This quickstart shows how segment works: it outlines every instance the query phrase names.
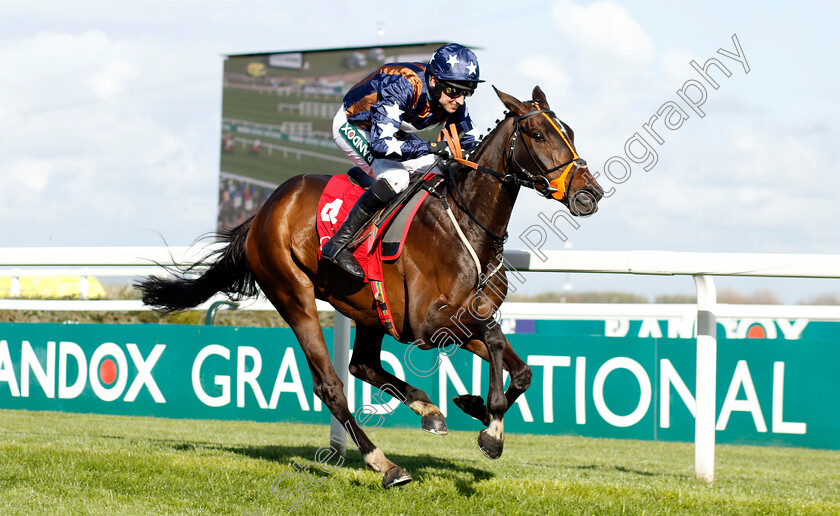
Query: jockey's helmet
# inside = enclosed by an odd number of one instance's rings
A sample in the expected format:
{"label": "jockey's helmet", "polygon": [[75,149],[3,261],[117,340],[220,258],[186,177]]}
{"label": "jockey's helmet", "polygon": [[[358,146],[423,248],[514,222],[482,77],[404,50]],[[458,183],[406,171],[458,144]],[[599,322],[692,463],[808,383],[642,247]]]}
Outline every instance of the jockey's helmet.
{"label": "jockey's helmet", "polygon": [[479,79],[479,68],[478,61],[474,53],[464,46],[454,43],[449,43],[437,49],[430,60],[430,67],[433,75],[438,81],[451,82],[455,83],[470,90],[474,90],[479,82],[485,82]]}

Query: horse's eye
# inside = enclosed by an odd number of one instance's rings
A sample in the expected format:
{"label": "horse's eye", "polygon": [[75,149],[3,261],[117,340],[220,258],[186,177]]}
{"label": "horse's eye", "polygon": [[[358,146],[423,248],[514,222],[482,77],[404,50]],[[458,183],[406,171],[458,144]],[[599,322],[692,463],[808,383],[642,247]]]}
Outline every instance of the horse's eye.
{"label": "horse's eye", "polygon": [[545,139],[543,133],[539,132],[535,132],[532,137],[535,141],[540,142],[545,141]]}

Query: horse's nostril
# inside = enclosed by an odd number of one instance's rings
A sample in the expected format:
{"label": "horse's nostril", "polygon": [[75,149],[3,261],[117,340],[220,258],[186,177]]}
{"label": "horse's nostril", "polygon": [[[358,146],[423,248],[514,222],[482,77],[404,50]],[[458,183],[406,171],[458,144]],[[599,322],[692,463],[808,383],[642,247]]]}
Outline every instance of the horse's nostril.
{"label": "horse's nostril", "polygon": [[596,194],[588,190],[578,190],[571,198],[570,206],[572,213],[573,213],[579,216],[588,216],[594,214],[597,210],[598,206]]}

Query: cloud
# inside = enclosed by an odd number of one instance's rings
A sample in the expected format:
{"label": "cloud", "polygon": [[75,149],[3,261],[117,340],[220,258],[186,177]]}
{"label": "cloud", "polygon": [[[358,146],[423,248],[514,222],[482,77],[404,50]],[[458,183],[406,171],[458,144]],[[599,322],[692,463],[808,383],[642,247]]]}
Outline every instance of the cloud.
{"label": "cloud", "polygon": [[562,91],[567,89],[571,84],[571,80],[568,74],[562,65],[556,60],[544,55],[534,55],[525,58],[516,64],[514,71],[519,75],[523,76],[531,80],[540,82],[542,87]]}
{"label": "cloud", "polygon": [[[65,245],[79,244],[81,234],[93,232],[94,238],[83,243],[90,245],[115,245],[111,235],[129,227],[153,227],[172,231],[189,226],[190,237],[213,228],[215,207],[215,191],[218,172],[218,112],[201,106],[218,105],[221,66],[217,55],[199,59],[189,44],[181,46],[111,38],[100,31],[85,31],[79,34],[42,32],[20,40],[0,42],[0,57],[17,73],[0,75],[0,111],[3,115],[0,138],[0,213],[7,221],[28,221],[30,232],[16,235],[16,246],[43,242],[43,234],[59,235]],[[124,244],[138,243],[128,235]],[[148,230],[143,238],[154,237]],[[210,63],[213,73],[205,71]]]}
{"label": "cloud", "polygon": [[607,1],[595,2],[585,6],[564,0],[556,2],[553,14],[560,33],[582,54],[588,57],[597,57],[624,65],[643,64],[649,63],[654,58],[654,44],[645,31],[630,15],[626,9],[613,2]]}
{"label": "cloud", "polygon": [[125,61],[116,61],[108,63],[107,68],[93,77],[89,83],[94,92],[101,98],[110,98],[116,96],[125,92],[126,84],[132,79],[136,78],[139,74],[135,68],[129,63]]}

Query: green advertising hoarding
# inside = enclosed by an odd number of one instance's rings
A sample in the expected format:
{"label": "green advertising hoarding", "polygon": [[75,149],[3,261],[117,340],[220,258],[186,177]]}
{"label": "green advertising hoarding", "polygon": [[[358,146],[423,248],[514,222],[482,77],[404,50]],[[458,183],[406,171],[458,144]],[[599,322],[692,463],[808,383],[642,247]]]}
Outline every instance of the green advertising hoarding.
{"label": "green advertising hoarding", "polygon": [[[312,393],[310,371],[291,330],[177,325],[101,325],[0,323],[0,408],[167,417],[329,423],[329,412]],[[507,413],[505,429],[510,432],[675,441],[694,441],[695,340],[684,336],[675,338],[638,335],[650,331],[667,335],[669,321],[628,321],[624,336],[609,336],[615,329],[615,321],[507,321],[512,346],[533,370],[532,386]],[[719,324],[717,396],[717,441],[721,443],[754,444],[840,449],[840,379],[835,371],[840,355],[836,334],[840,323],[778,321],[754,323],[774,326],[773,338],[727,338],[727,325]],[[387,338],[381,354],[385,368],[426,392],[445,414],[451,430],[480,430],[481,425],[454,406],[450,398],[463,393],[487,394],[487,364],[461,348],[447,357],[439,350],[420,351]],[[377,411],[384,426],[419,427],[419,417],[389,396],[354,378],[348,385],[350,409],[358,415]],[[332,339],[332,329],[324,330],[328,344]]]}

